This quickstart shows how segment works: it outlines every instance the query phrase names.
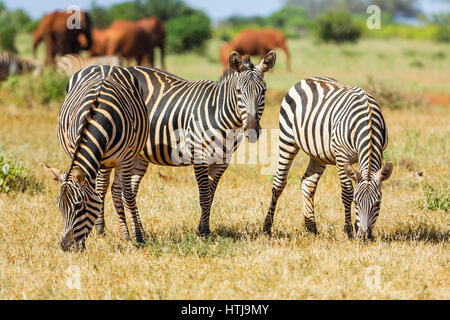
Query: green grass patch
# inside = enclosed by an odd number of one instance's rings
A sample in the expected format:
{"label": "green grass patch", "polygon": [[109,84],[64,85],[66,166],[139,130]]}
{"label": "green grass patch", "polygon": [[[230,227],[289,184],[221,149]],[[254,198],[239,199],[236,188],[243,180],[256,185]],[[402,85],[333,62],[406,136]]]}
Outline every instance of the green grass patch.
{"label": "green grass patch", "polygon": [[442,210],[446,212],[450,211],[450,189],[448,186],[442,187],[434,187],[429,184],[425,184],[423,187],[423,191],[425,199],[419,203],[419,208],[425,211],[435,211]]}

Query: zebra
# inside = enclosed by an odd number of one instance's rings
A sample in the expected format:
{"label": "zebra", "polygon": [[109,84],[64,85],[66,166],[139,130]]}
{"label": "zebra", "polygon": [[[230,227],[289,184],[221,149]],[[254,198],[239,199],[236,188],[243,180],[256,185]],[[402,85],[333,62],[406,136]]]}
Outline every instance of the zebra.
{"label": "zebra", "polygon": [[57,71],[62,74],[66,75],[70,77],[78,71],[89,66],[98,65],[123,66],[123,62],[121,57],[117,56],[101,56],[97,57],[85,58],[79,55],[75,54],[67,54],[57,59]]}
{"label": "zebra", "polygon": [[115,170],[112,192],[113,199],[119,220],[119,233],[123,240],[130,240],[124,209],[133,219],[133,234],[137,242],[143,242],[143,229],[136,208],[136,201],[131,189],[131,181],[133,161],[143,149],[148,138],[149,130],[149,120],[147,110],[142,95],[142,91],[136,79],[126,68],[106,66],[92,66],[81,70],[71,77],[66,89],[66,96],[58,116],[57,133],[60,144],[66,153],[72,160],[70,169],[66,172],[43,165],[47,172],[54,180],[61,182],[57,203],[62,214],[63,222],[61,248],[66,251],[76,248],[85,249],[85,241],[103,207],[103,203],[96,189],[96,179],[100,170]]}
{"label": "zebra", "polygon": [[[231,155],[238,148],[244,134],[251,143],[256,142],[260,133],[260,120],[264,111],[266,86],[263,74],[273,68],[276,58],[274,51],[270,51],[256,67],[248,57],[241,57],[236,51],[230,54],[230,69],[224,73],[219,81],[210,81],[206,80],[191,82],[169,73],[155,68],[138,66],[127,68],[138,80],[143,89],[145,102],[148,108],[150,124],[150,134],[144,150],[134,161],[133,181],[133,193],[137,194],[139,185],[150,163],[158,165],[179,167],[193,165],[196,179],[198,184],[201,215],[198,229],[201,236],[208,236],[210,232],[209,220],[212,201],[219,181],[228,166]],[[109,171],[103,171],[97,182],[99,190],[103,190],[103,200],[107,189]],[[104,217],[100,216],[96,223],[97,230],[100,234],[104,232]]]}
{"label": "zebra", "polygon": [[30,71],[34,70],[33,75],[38,76],[42,71],[42,66],[39,62],[26,60],[21,58],[14,54],[7,51],[0,51],[0,81],[7,79],[9,75],[17,75],[21,74],[25,71]]}
{"label": "zebra", "polygon": [[[290,167],[299,150],[303,150],[310,158],[308,166],[301,183],[302,190],[305,225],[307,231],[317,233],[314,211],[314,196],[319,180],[327,165],[336,165],[342,189],[341,197],[345,210],[345,222],[344,229],[350,239],[354,236],[351,215],[351,207],[353,199],[355,203],[355,230],[358,237],[367,236],[372,239],[372,231],[379,214],[381,198],[381,183],[391,176],[393,165],[389,162],[382,166],[382,154],[388,143],[387,129],[381,110],[374,97],[360,88],[342,84],[331,78],[314,77],[302,80],[289,89],[281,105],[279,123],[280,130],[279,143],[279,163],[273,182],[271,203],[263,225],[263,230],[270,235],[277,202],[287,182],[287,178]],[[359,170],[354,169],[351,165],[357,161],[359,165]],[[355,194],[351,179],[356,183]]]}

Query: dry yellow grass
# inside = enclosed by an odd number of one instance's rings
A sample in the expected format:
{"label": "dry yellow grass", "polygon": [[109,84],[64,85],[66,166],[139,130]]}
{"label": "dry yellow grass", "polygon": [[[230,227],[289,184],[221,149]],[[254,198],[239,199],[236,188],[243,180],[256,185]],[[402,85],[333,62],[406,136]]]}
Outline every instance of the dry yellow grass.
{"label": "dry yellow grass", "polygon": [[[299,183],[307,164],[307,158],[300,153],[291,170],[288,185],[280,200],[276,214],[273,235],[270,239],[262,233],[262,224],[270,199],[271,181],[269,176],[260,174],[261,165],[231,165],[219,185],[211,215],[212,238],[205,240],[196,235],[200,211],[196,184],[192,168],[171,168],[151,166],[141,185],[138,202],[144,227],[151,237],[145,247],[138,249],[121,242],[117,236],[116,219],[109,193],[106,205],[107,234],[101,238],[93,232],[86,242],[87,249],[80,253],[63,253],[59,247],[61,216],[55,204],[58,186],[47,178],[39,165],[42,161],[66,169],[69,163],[56,138],[56,122],[59,105],[55,104],[46,109],[40,106],[28,109],[18,106],[0,106],[0,147],[15,154],[44,185],[44,191],[33,196],[27,193],[0,195],[0,299],[274,299],[450,299],[449,212],[421,210],[417,203],[424,200],[423,185],[441,186],[448,183],[450,176],[449,163],[450,123],[449,106],[428,106],[415,110],[383,110],[389,130],[390,143],[384,157],[395,162],[393,176],[383,186],[383,205],[375,230],[376,240],[372,242],[349,241],[343,231],[344,217],[337,174],[334,167],[328,167],[319,185],[316,197],[316,216],[320,235],[313,236],[304,232]],[[263,128],[277,128],[279,105],[272,101],[266,108],[262,124]],[[276,71],[268,76],[269,85],[281,78]],[[79,270],[80,289],[70,287]],[[423,180],[413,175],[413,171],[424,171]],[[176,63],[181,58],[175,57],[171,62]],[[318,70],[315,75],[327,75]]]}

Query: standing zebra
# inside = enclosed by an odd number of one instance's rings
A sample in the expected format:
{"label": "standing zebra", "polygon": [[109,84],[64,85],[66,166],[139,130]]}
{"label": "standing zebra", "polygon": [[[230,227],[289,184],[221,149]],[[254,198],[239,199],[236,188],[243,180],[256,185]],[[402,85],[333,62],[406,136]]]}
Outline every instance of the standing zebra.
{"label": "standing zebra", "polygon": [[59,114],[57,129],[58,138],[62,147],[72,160],[70,168],[67,172],[43,166],[53,179],[62,182],[57,202],[63,217],[62,239],[61,246],[64,251],[75,247],[84,248],[84,243],[103,207],[103,202],[96,190],[96,180],[99,170],[115,170],[112,192],[115,207],[119,217],[119,232],[125,240],[130,240],[123,207],[133,219],[133,233],[139,243],[143,240],[143,231],[137,212],[135,197],[131,189],[131,181],[133,161],[142,150],[148,138],[149,130],[148,113],[142,97],[142,91],[136,78],[125,68],[105,66],[93,66],[81,70],[71,77],[66,90],[67,94]]}
{"label": "standing zebra", "polygon": [[[375,99],[361,88],[344,85],[332,79],[315,77],[302,80],[293,86],[286,95],[282,103],[280,113],[279,162],[272,189],[272,201],[264,223],[264,231],[270,233],[277,201],[286,185],[288,172],[293,160],[300,149],[310,156],[310,162],[302,180],[302,190],[306,230],[317,233],[314,211],[314,196],[318,182],[327,164],[336,165],[341,182],[343,203],[345,208],[345,230],[350,238],[354,235],[351,218],[351,205],[354,197],[356,217],[355,228],[358,237],[363,236],[367,233],[370,239],[380,210],[381,192],[381,182],[389,178],[392,172],[392,163],[387,163],[382,168],[382,153],[388,142],[387,129],[380,109]],[[359,162],[359,172],[350,165]],[[356,182],[356,191],[354,195],[351,179]]]}
{"label": "standing zebra", "polygon": [[[199,225],[199,233],[206,236],[210,233],[209,220],[211,206],[218,182],[228,166],[232,154],[237,148],[242,139],[243,130],[250,142],[256,142],[260,132],[260,120],[264,110],[266,86],[263,75],[275,65],[276,54],[272,50],[262,60],[259,65],[253,65],[248,57],[243,59],[237,52],[230,53],[230,68],[219,81],[201,81],[191,82],[158,69],[147,67],[131,67],[127,68],[138,80],[143,89],[145,102],[148,108],[150,123],[150,135],[144,150],[134,162],[133,185],[133,193],[137,193],[139,184],[147,169],[149,163],[167,166],[182,166],[193,165],[198,185],[200,202],[202,212]],[[102,198],[106,192],[109,172],[103,171],[98,180],[98,189],[103,191]],[[96,223],[98,232],[102,233],[104,229],[104,217],[100,216]]]}

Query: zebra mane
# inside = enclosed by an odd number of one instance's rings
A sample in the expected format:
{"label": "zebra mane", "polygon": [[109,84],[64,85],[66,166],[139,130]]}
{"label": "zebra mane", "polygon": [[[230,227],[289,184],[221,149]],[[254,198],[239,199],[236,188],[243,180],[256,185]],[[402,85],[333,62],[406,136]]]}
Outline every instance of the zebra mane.
{"label": "zebra mane", "polygon": [[[219,82],[223,82],[228,80],[232,78],[234,76],[235,72],[232,68],[228,66],[223,72],[220,78],[219,77]],[[242,63],[244,67],[244,70],[253,70],[255,67],[255,65],[251,62],[250,57],[249,55],[244,55],[242,58]]]}
{"label": "zebra mane", "polygon": [[75,145],[73,155],[73,159],[71,163],[71,165],[66,175],[65,179],[66,183],[74,166],[75,155],[76,155],[80,148],[81,143],[83,139],[83,133],[87,123],[90,117],[90,114],[93,108],[94,107],[98,106],[98,103],[97,96],[94,101],[89,104],[87,108],[88,108],[87,114],[81,119],[81,125],[78,130],[77,134],[77,138],[75,142]]}
{"label": "zebra mane", "polygon": [[373,143],[372,124],[372,117],[373,111],[371,106],[369,102],[368,101],[367,95],[364,91],[366,102],[367,100],[368,114],[368,121],[369,133],[370,137],[368,143],[368,153],[369,151],[368,157],[368,161],[367,174],[366,177],[368,181],[370,177],[370,170],[372,161]]}

